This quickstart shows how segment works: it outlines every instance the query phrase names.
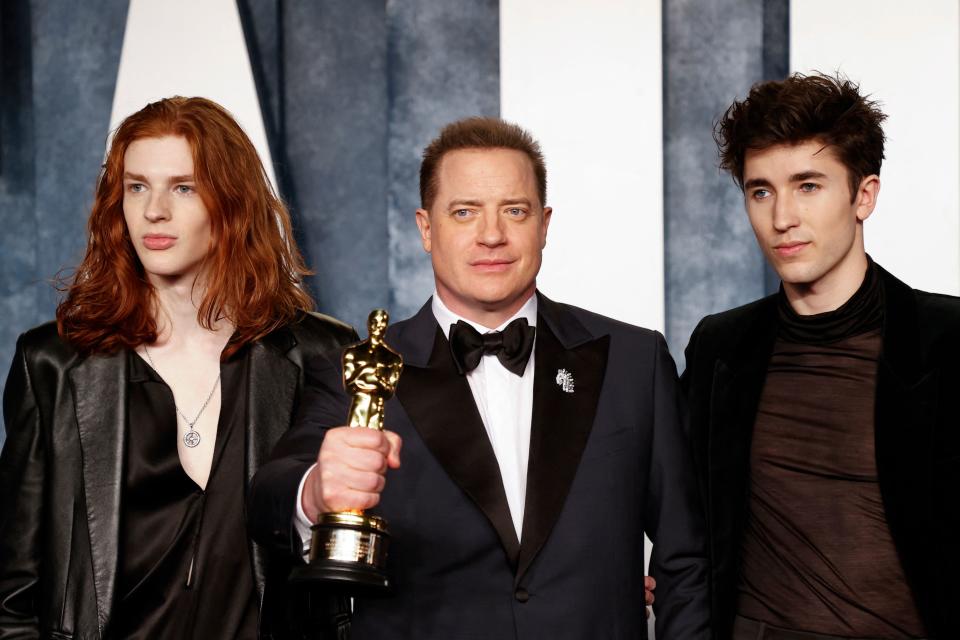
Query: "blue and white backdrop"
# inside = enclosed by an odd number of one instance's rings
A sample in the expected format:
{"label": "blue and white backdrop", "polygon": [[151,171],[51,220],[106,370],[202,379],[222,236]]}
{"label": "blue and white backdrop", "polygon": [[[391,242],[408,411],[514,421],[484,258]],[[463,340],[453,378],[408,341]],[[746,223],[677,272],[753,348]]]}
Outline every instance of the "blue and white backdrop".
{"label": "blue and white backdrop", "polygon": [[0,383],[5,380],[16,337],[23,330],[52,318],[57,296],[49,281],[60,270],[77,264],[84,247],[86,219],[109,131],[124,117],[150,101],[174,94],[207,96],[230,108],[252,138],[293,214],[297,238],[316,274],[309,283],[321,310],[360,326],[370,308],[383,305],[398,319],[413,313],[433,290],[429,260],[421,250],[414,223],[420,150],[445,123],[470,114],[499,115],[527,127],[543,143],[549,170],[549,201],[555,212],[539,286],[550,296],[665,332],[682,369],[682,348],[699,317],[758,298],[777,287],[755,245],[737,188],[719,170],[710,127],[725,107],[758,80],[781,78],[791,70],[843,71],[885,104],[889,141],[880,204],[866,226],[867,248],[878,261],[915,287],[960,294],[960,11],[957,0],[844,0],[357,0],[105,0],[81,3],[64,0],[2,0],[0,12]]}
{"label": "blue and white backdrop", "polygon": [[735,185],[717,170],[711,123],[756,81],[781,78],[791,71],[843,71],[885,104],[888,140],[881,201],[866,227],[867,248],[877,260],[917,288],[960,294],[960,9],[958,0],[844,0],[499,0],[106,0],[84,4],[65,0],[2,0],[0,18],[0,384],[5,380],[17,334],[52,317],[57,298],[50,279],[79,262],[84,247],[86,219],[109,131],[125,116],[158,98],[175,94],[209,96],[232,111],[255,142],[280,193],[291,206],[298,240],[316,274],[309,283],[321,310],[360,326],[370,308],[383,305],[398,319],[413,313],[433,290],[429,261],[420,248],[414,223],[420,150],[445,123],[471,114],[498,115],[524,125],[542,142],[549,166],[549,201],[555,211],[539,285],[549,296],[664,332],[682,369],[685,340],[700,317],[762,296],[778,286],[758,252]]}

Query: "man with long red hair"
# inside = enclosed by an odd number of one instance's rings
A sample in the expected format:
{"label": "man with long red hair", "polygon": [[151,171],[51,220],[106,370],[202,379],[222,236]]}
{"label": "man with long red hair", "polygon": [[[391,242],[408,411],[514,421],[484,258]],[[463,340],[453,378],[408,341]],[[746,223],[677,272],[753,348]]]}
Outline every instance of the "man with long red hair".
{"label": "man with long red hair", "polygon": [[257,153],[244,132],[224,109],[207,99],[177,97],[154,102],[125,120],[115,132],[96,190],[85,257],[65,286],[56,320],[21,335],[3,398],[6,443],[0,457],[0,636],[100,638],[256,638],[266,570],[271,564],[244,533],[245,485],[293,418],[303,382],[303,360],[357,338],[351,327],[309,311],[313,303],[301,284],[307,270],[293,239],[289,214],[272,190]]}

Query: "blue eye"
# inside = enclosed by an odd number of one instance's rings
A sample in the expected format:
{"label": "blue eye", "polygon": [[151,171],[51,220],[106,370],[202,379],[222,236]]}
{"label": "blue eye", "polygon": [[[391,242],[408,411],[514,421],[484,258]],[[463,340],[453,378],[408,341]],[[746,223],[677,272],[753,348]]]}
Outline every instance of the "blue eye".
{"label": "blue eye", "polygon": [[527,213],[524,209],[517,207],[511,207],[506,210],[507,214],[512,217],[519,217],[523,216]]}
{"label": "blue eye", "polygon": [[132,183],[127,186],[128,190],[134,193],[140,193],[146,189],[145,185],[138,183]]}
{"label": "blue eye", "polygon": [[813,183],[804,183],[800,185],[801,191],[807,192],[811,192],[815,191],[819,189],[819,185]]}
{"label": "blue eye", "polygon": [[751,195],[755,199],[759,200],[767,198],[770,194],[769,190],[763,189],[758,189],[753,191]]}
{"label": "blue eye", "polygon": [[469,209],[457,209],[452,212],[452,216],[459,218],[464,218],[469,217],[471,213]]}
{"label": "blue eye", "polygon": [[192,193],[194,190],[192,186],[186,185],[178,185],[174,188],[176,192],[182,194]]}

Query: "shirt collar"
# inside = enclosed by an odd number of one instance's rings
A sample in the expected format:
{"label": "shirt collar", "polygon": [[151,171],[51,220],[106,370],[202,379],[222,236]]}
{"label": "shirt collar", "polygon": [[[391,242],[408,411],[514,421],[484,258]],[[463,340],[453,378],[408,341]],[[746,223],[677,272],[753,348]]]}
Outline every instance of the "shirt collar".
{"label": "shirt collar", "polygon": [[[488,333],[491,329],[462,317],[451,311],[443,302],[438,293],[434,291],[431,306],[435,318],[447,339],[449,339],[450,327],[461,320],[471,325],[481,334]],[[525,318],[530,326],[536,326],[538,304],[537,297],[534,292],[518,311],[494,330],[502,331],[509,323],[518,318]]]}

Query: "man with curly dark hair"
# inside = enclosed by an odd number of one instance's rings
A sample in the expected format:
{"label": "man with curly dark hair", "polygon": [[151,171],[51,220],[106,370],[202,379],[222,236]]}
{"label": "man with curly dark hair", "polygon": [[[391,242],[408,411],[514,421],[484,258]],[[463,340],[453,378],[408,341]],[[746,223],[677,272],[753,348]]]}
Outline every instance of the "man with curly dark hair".
{"label": "man with curly dark hair", "polygon": [[960,522],[960,431],[950,397],[960,386],[960,299],[914,290],[873,262],[864,250],[864,224],[877,203],[884,146],[883,113],[853,82],[841,77],[796,74],[782,81],[760,83],[727,110],[714,129],[722,164],[743,191],[747,213],[763,254],[783,281],[778,294],[701,320],[687,347],[683,385],[690,403],[689,418],[701,488],[707,506],[711,556],[712,616],[716,638],[960,638],[957,614]]}

